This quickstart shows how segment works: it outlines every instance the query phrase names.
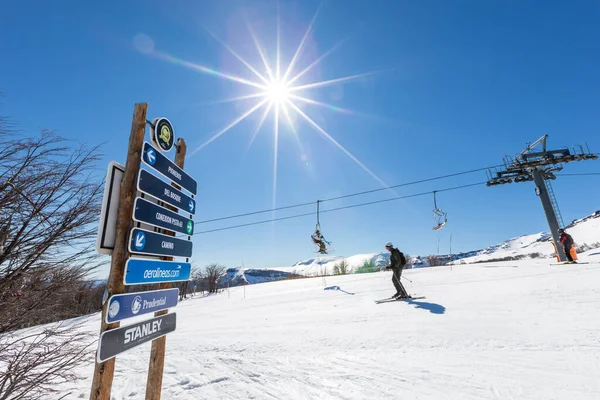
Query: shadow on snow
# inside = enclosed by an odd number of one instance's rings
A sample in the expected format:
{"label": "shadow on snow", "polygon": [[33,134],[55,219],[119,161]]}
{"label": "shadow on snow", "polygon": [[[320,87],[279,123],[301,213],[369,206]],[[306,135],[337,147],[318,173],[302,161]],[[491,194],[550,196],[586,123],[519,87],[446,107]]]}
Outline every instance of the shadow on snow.
{"label": "shadow on snow", "polygon": [[346,291],[342,289],[338,286],[328,286],[330,287],[325,287],[324,290],[333,290],[340,291],[347,294],[352,295],[356,294],[355,293],[351,293]]}
{"label": "shadow on snow", "polygon": [[444,314],[446,310],[447,309],[443,306],[439,304],[420,301],[410,300],[404,300],[406,303],[414,305],[418,308],[427,310],[434,314]]}

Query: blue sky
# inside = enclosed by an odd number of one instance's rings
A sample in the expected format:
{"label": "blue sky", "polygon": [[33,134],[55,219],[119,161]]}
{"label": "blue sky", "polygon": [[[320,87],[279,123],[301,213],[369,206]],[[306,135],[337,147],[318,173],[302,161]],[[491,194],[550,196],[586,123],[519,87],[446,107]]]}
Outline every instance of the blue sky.
{"label": "blue sky", "polygon": [[[293,71],[297,73],[337,45],[336,49],[298,80],[299,85],[377,71],[381,72],[354,79],[297,92],[306,98],[354,111],[347,113],[300,102],[299,108],[379,178],[379,182],[293,110],[291,114],[298,140],[282,115],[279,124],[276,196],[273,200],[274,118],[270,113],[248,150],[248,146],[263,112],[259,110],[186,159],[186,170],[199,181],[197,221],[334,197],[390,185],[500,164],[505,154],[514,155],[545,133],[552,148],[588,143],[592,151],[600,151],[600,4],[596,2],[507,1],[301,1],[279,2],[281,65],[286,68],[317,10],[318,15]],[[214,34],[263,75],[267,74],[244,21],[247,17],[273,67],[276,56],[276,26],[278,7],[275,1],[144,1],[87,3],[77,2],[13,2],[0,17],[0,89],[3,93],[2,112],[32,134],[42,128],[52,128],[65,137],[92,144],[105,143],[101,175],[111,159],[124,164],[134,102],[149,102],[148,118],[164,116],[172,121],[177,136],[185,137],[190,153],[255,104],[256,98],[226,103],[209,103],[255,92],[255,88],[184,66],[191,63],[256,82],[258,78],[209,33]],[[434,233],[433,196],[429,195],[323,214],[320,221],[323,233],[340,256],[379,251],[388,240],[409,254],[429,254],[448,251],[452,234],[452,251],[469,251],[518,235],[546,230],[546,221],[532,182],[488,188],[484,185],[438,194],[438,205],[448,213],[448,225]],[[310,238],[317,218],[307,217],[194,236],[194,261],[199,267],[215,261],[229,266],[264,267],[286,266],[315,255]],[[598,177],[563,177],[553,183],[565,223],[599,209]],[[324,209],[486,181],[485,171],[433,182],[322,203]],[[198,231],[314,211],[313,206],[195,226]],[[599,160],[567,164],[564,173],[599,172]]]}

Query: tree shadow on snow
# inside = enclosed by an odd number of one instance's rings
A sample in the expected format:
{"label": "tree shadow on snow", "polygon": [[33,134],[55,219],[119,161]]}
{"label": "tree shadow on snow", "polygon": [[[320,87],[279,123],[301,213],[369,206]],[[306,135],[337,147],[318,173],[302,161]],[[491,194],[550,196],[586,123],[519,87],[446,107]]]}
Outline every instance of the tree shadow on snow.
{"label": "tree shadow on snow", "polygon": [[421,301],[409,300],[404,300],[408,303],[416,306],[416,308],[419,308],[427,310],[434,314],[444,314],[446,310],[444,306],[434,303],[425,302]]}
{"label": "tree shadow on snow", "polygon": [[325,287],[324,290],[335,290],[340,291],[347,294],[352,295],[356,294],[355,293],[351,293],[341,289],[339,286],[332,286],[328,287]]}

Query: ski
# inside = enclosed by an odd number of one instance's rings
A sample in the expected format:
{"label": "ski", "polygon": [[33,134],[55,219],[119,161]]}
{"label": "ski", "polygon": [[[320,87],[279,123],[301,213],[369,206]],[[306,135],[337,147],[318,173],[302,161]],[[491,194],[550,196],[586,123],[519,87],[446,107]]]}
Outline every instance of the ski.
{"label": "ski", "polygon": [[562,263],[552,263],[549,265],[570,265],[585,264],[589,264],[589,262],[574,262],[572,263],[566,262]]}
{"label": "ski", "polygon": [[418,297],[402,298],[388,298],[379,300],[375,300],[376,305],[377,304],[389,302],[400,301],[407,301],[414,300],[423,299],[426,297],[424,296],[416,296]]}

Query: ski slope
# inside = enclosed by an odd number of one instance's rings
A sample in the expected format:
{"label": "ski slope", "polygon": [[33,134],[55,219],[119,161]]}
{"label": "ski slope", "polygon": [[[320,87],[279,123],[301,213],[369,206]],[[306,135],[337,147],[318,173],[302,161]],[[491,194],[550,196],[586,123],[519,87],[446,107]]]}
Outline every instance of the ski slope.
{"label": "ski slope", "polygon": [[[231,268],[232,273],[227,276],[225,281],[233,285],[243,282],[250,284],[280,279],[282,275],[291,274],[297,274],[305,276],[319,276],[333,273],[334,266],[343,260],[347,263],[349,272],[354,272],[366,262],[371,262],[379,268],[389,263],[389,255],[387,251],[362,254],[358,254],[347,257],[340,255],[321,255],[300,261],[291,266],[245,269],[241,267]],[[522,235],[485,248],[464,253],[439,255],[445,263],[459,265],[503,260],[541,258],[554,259],[554,250],[551,240],[551,235],[547,231],[538,233]],[[576,251],[580,253],[595,248],[600,250],[600,209],[567,225],[566,229],[574,238]],[[409,245],[401,246],[400,250],[412,256],[410,262],[412,268],[428,267],[427,255],[414,256]]]}
{"label": "ski slope", "polygon": [[[394,294],[390,272],[298,279],[233,288],[217,295],[187,300],[177,305],[177,330],[168,336],[162,399],[414,399],[425,400],[540,399],[590,400],[600,398],[600,287],[600,250],[580,255],[590,264],[550,265],[547,259],[404,270],[404,284],[410,293],[427,297],[418,301],[375,304],[374,300]],[[117,357],[112,399],[143,399],[150,347],[147,343]],[[93,367],[91,363],[78,372],[87,379],[63,390],[68,399],[88,398]],[[95,333],[99,328],[99,313],[85,317],[85,329]]]}
{"label": "ski slope", "polygon": [[[554,257],[554,248],[551,241],[551,237],[549,232],[540,232],[540,233],[525,235],[510,239],[502,243],[474,252],[474,255],[467,257],[462,257],[458,260],[453,262],[453,264],[460,264],[489,261],[510,257],[524,257],[529,258],[533,255],[544,257]],[[566,226],[565,230],[573,237],[575,244],[576,252],[584,252],[591,248],[595,248],[600,249],[600,210],[582,218],[574,221],[570,224]]]}

